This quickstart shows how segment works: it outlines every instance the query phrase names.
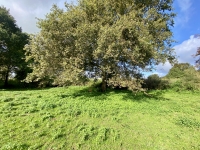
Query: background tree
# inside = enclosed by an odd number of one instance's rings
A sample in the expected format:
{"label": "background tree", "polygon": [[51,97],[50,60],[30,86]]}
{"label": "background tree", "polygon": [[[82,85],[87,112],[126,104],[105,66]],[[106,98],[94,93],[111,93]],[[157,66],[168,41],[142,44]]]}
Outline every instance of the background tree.
{"label": "background tree", "polygon": [[175,63],[177,64],[173,64],[175,65],[171,68],[166,76],[168,78],[180,78],[185,76],[185,72],[186,73],[188,72],[186,70],[190,69],[195,70],[193,66],[192,66],[188,63]]}
{"label": "background tree", "polygon": [[[196,60],[196,66],[199,70],[200,68],[200,57]],[[199,48],[198,46],[197,51],[195,55],[195,57],[196,57],[200,56],[200,47]]]}
{"label": "background tree", "polygon": [[147,79],[144,79],[143,86],[143,88],[145,88],[149,90],[154,90],[159,89],[161,90],[166,89],[170,87],[169,84],[168,80],[161,78],[156,74],[153,74],[149,76],[148,75]]}
{"label": "background tree", "polygon": [[66,4],[66,11],[59,9],[55,4],[45,19],[40,19],[38,22],[38,26],[41,30],[41,32],[31,38],[29,45],[26,46],[27,61],[32,60],[33,62],[31,65],[33,72],[27,77],[27,81],[38,80],[45,76],[53,79],[55,84],[62,85],[71,82],[78,81],[87,74],[102,79],[102,91],[105,91],[107,85],[115,85],[128,87],[132,90],[137,90],[141,88],[140,83],[140,75],[143,70],[151,69],[154,65],[162,62],[163,63],[168,59],[171,63],[174,59],[173,50],[171,47],[171,43],[173,42],[171,28],[173,25],[173,18],[175,15],[172,11],[172,0],[142,0],[144,1],[132,0],[80,0],[76,6]]}
{"label": "background tree", "polygon": [[164,78],[168,79],[170,82],[170,86],[178,90],[192,90],[199,89],[200,87],[200,72],[196,70],[194,66],[192,66],[188,63],[178,63],[180,64],[175,64],[170,70],[168,74]]}
{"label": "background tree", "polygon": [[16,73],[16,71],[21,69],[22,68],[22,64],[25,62],[24,57],[24,53],[23,48],[26,43],[27,45],[28,39],[28,35],[22,32],[21,28],[19,28],[16,24],[16,22],[13,17],[9,14],[9,10],[2,6],[0,6],[0,71],[1,77],[4,81],[4,86],[7,87],[8,83],[9,75],[13,73]]}

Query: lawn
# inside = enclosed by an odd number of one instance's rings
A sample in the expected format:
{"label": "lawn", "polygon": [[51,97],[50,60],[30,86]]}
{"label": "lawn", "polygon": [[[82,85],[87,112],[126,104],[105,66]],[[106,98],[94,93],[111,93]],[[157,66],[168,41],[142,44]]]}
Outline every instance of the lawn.
{"label": "lawn", "polygon": [[200,92],[195,92],[187,91],[177,92],[169,90],[165,91],[153,91],[154,97],[148,97],[139,93],[135,95],[128,91],[119,90],[115,91],[111,90],[103,94],[89,89],[85,87],[72,87],[66,88],[63,87],[59,88],[42,89],[30,90],[0,90],[0,149],[27,150],[43,149],[52,150],[60,149],[67,150],[79,149],[84,150],[129,150],[133,149],[138,150],[158,150],[173,150],[177,149],[196,150],[200,149]]}

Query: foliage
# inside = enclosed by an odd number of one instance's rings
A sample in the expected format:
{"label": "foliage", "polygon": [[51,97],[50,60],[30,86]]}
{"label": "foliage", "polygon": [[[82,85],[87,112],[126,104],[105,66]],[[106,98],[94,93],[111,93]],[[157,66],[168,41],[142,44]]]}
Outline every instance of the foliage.
{"label": "foliage", "polygon": [[26,82],[37,81],[44,77],[48,76],[48,78],[53,79],[55,84],[61,85],[65,85],[70,83],[79,81],[84,76],[98,78],[102,78],[102,90],[105,91],[107,84],[112,85],[118,85],[128,87],[132,90],[137,89],[135,90],[141,89],[140,78],[142,70],[147,70],[151,68],[156,64],[169,60],[171,63],[174,59],[173,49],[171,47],[171,43],[173,42],[171,28],[173,25],[173,19],[175,15],[172,11],[172,0],[154,1],[137,1],[128,0],[124,1],[102,0],[79,0],[76,6],[72,5],[66,4],[66,11],[60,9],[54,5],[49,14],[47,14],[45,19],[39,19],[38,26],[41,30],[41,32],[32,36],[30,42],[25,48],[27,57],[26,56],[27,61],[32,61],[31,67],[34,71],[26,78]]}
{"label": "foliage", "polygon": [[143,87],[149,90],[161,89],[165,89],[169,88],[169,84],[168,80],[165,80],[159,77],[157,74],[153,74],[153,75],[148,76],[148,78],[144,80]]}
{"label": "foliage", "polygon": [[173,88],[177,90],[192,90],[199,89],[200,87],[200,72],[196,70],[195,69],[194,67],[187,63],[179,63],[181,64],[176,64],[171,68],[169,72],[166,76],[165,78],[168,78],[166,79],[171,80],[171,88]]}
{"label": "foliage", "polygon": [[192,69],[193,69],[193,65],[192,67],[189,63],[178,63],[174,65],[170,70],[166,76],[168,78],[179,78],[184,77],[187,73],[187,71],[185,70]]}
{"label": "foliage", "polygon": [[200,120],[199,115],[200,111],[199,96],[200,93],[196,91],[193,92],[189,91],[180,92],[170,91],[162,91],[158,90],[150,92],[157,97],[146,97],[142,94],[133,95],[132,92],[124,91],[111,91],[104,93],[92,91],[85,87],[76,86],[78,87],[44,89],[36,90],[0,90],[0,140],[0,149],[68,149],[96,149],[100,150],[109,149],[135,149],[140,150],[155,149],[199,149],[200,133]]}
{"label": "foliage", "polygon": [[[28,35],[22,32],[21,28],[19,28],[16,24],[16,22],[13,17],[9,14],[9,10],[2,6],[0,6],[0,78],[4,80],[4,86],[7,86],[9,76],[13,74],[14,73],[19,75],[18,73],[24,69],[22,68],[26,68],[26,64],[24,60],[24,54],[25,52],[23,50],[24,45],[27,44],[28,40]],[[23,76],[23,77],[24,78],[26,75]],[[18,78],[21,79],[23,78]]]}
{"label": "foliage", "polygon": [[[200,69],[200,57],[196,60],[196,67]],[[199,48],[198,46],[197,51],[195,55],[195,57],[196,57],[200,56],[200,47]]]}

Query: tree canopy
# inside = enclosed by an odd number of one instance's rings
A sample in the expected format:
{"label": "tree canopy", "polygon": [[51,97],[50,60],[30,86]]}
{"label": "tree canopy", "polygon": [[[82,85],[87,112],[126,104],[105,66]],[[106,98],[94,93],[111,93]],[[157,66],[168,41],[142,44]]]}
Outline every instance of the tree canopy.
{"label": "tree canopy", "polygon": [[188,63],[178,63],[174,64],[174,65],[169,71],[166,77],[171,78],[179,78],[183,77],[187,74],[187,70],[194,70],[195,72],[195,68]]}
{"label": "tree canopy", "polygon": [[9,10],[2,6],[0,6],[0,78],[4,80],[4,86],[7,86],[8,82],[9,75],[12,73],[15,73],[21,69],[21,71],[24,67],[25,62],[24,57],[25,59],[24,53],[25,53],[23,49],[25,44],[28,42],[28,35],[22,32],[21,28],[19,28],[16,24],[16,22],[13,17],[9,14]]}
{"label": "tree canopy", "polygon": [[54,80],[54,84],[63,85],[79,81],[85,76],[89,77],[102,78],[102,90],[104,91],[107,85],[115,85],[128,87],[132,90],[137,90],[141,88],[140,83],[141,72],[150,69],[159,63],[163,63],[167,61],[173,62],[175,58],[171,45],[173,41],[171,29],[174,23],[173,21],[174,15],[172,6],[173,0],[96,0],[79,0],[77,5],[73,5],[65,4],[66,10],[59,9],[56,5],[53,6],[50,13],[46,15],[46,19],[39,19],[38,26],[41,30],[37,35],[32,36],[28,44],[25,48],[27,57],[26,60],[31,61],[32,73],[28,75],[26,81],[37,81],[45,77],[47,77]]}
{"label": "tree canopy", "polygon": [[199,89],[200,87],[200,72],[196,70],[194,66],[193,66],[188,63],[177,63],[171,68],[169,72],[165,77],[166,80],[167,78],[170,82],[172,88],[177,88],[179,90],[183,89],[192,90]]}

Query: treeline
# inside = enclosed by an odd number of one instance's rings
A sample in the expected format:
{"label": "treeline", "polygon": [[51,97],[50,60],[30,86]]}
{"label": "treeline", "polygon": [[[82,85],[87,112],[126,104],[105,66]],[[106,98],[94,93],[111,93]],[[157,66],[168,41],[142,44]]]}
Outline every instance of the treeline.
{"label": "treeline", "polygon": [[161,78],[156,74],[151,75],[146,79],[144,79],[143,87],[150,90],[161,89],[173,89],[177,91],[186,90],[196,90],[200,89],[200,71],[198,70],[193,66],[192,66],[188,63],[177,63],[171,68],[169,72],[166,76]]}

